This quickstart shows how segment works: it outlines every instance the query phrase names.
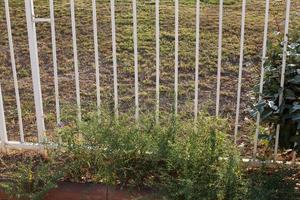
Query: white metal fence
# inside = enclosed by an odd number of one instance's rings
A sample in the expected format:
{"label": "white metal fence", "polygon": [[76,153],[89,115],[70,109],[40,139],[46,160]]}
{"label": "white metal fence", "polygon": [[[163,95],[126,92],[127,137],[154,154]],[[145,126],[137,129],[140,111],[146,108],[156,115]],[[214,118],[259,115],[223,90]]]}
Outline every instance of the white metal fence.
{"label": "white metal fence", "polygon": [[[10,55],[13,77],[17,110],[19,129],[20,141],[8,141],[5,118],[5,111],[3,105],[2,94],[0,89],[0,136],[2,149],[9,148],[42,148],[41,144],[44,140],[45,127],[44,122],[43,104],[40,79],[39,57],[37,44],[36,23],[51,23],[52,52],[55,94],[56,122],[58,126],[61,122],[61,115],[57,58],[56,41],[55,21],[53,0],[49,0],[50,18],[35,18],[33,0],[24,0],[25,6],[29,48],[31,67],[35,109],[38,138],[38,144],[25,142],[18,82],[11,25],[9,0],[4,0]],[[244,60],[245,24],[247,1],[243,0],[242,2],[241,19],[239,66],[234,135],[234,141],[237,142],[237,137],[239,133],[240,109],[241,91]],[[134,75],[135,119],[139,121],[139,88],[138,37],[137,4],[136,0],[132,0],[134,67]],[[159,0],[155,0],[155,35],[156,69],[155,73],[156,77],[155,82],[156,106],[155,110],[157,123],[159,122],[160,104],[160,4]],[[112,53],[113,69],[113,87],[114,109],[116,117],[118,117],[119,100],[118,95],[117,53],[115,11],[115,4],[114,0],[110,0]],[[73,58],[75,74],[77,113],[78,120],[81,120],[81,103],[79,73],[79,62],[77,52],[77,42],[75,12],[75,0],[70,0],[70,6],[72,29],[73,53]],[[200,32],[200,0],[196,0],[196,19],[195,32],[196,36],[195,47],[195,52],[194,117],[196,121],[199,110],[199,72]],[[92,14],[93,28],[95,73],[96,81],[96,103],[99,113],[101,106],[99,48],[98,40],[96,0],[92,0]],[[177,115],[178,96],[179,58],[178,52],[180,47],[179,44],[179,17],[180,13],[179,4],[179,0],[174,0],[175,8],[175,25],[174,29],[175,33],[174,88],[174,104],[175,114]],[[222,57],[223,8],[223,0],[220,0],[219,15],[218,58],[216,81],[217,86],[216,93],[216,102],[215,114],[219,117],[220,104]],[[266,59],[267,49],[268,29],[270,1],[265,0],[265,14],[264,27],[260,82],[260,94],[263,90],[264,76],[264,63]],[[286,8],[284,42],[284,46],[282,62],[281,87],[284,87],[284,77],[286,61],[286,53],[288,37],[290,9],[291,9],[291,0],[286,0]],[[258,115],[254,140],[253,155],[254,159],[256,155],[258,141],[260,116]],[[275,161],[278,151],[279,129],[279,124],[277,127],[274,156]],[[280,97],[280,103],[282,103],[282,94]]]}

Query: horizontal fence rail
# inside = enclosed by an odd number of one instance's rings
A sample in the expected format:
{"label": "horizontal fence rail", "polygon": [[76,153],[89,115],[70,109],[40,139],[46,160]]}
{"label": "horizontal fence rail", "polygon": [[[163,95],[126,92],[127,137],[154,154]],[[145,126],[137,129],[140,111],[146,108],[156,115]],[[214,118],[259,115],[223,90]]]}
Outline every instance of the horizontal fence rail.
{"label": "horizontal fence rail", "polygon": [[[62,111],[61,104],[61,98],[59,70],[59,59],[57,48],[56,22],[54,4],[53,0],[49,0],[49,18],[39,18],[35,16],[33,0],[24,0],[30,59],[31,72],[38,139],[38,143],[25,142],[23,122],[22,108],[19,91],[19,86],[15,56],[10,14],[10,6],[8,0],[4,0],[6,22],[7,28],[11,67],[13,76],[14,92],[16,102],[20,141],[9,141],[7,133],[7,123],[5,119],[5,109],[3,101],[3,95],[0,86],[0,131],[1,149],[13,147],[24,149],[40,149],[45,141],[45,128],[38,48],[36,23],[50,23],[50,27],[52,55],[55,104],[55,111],[56,125],[60,127],[63,123],[61,115]],[[131,5],[132,20],[133,64],[134,95],[135,120],[138,123],[141,110],[140,99],[140,87],[141,81],[140,66],[139,25],[144,22],[138,20],[139,5],[138,1],[132,0]],[[115,0],[110,0],[109,4],[110,14],[109,18],[111,38],[111,54],[112,90],[114,114],[117,119],[119,115],[119,95],[118,70],[122,63],[117,62],[118,57],[117,50],[118,45],[117,40],[118,23],[116,23],[116,15],[119,14],[115,6]],[[80,83],[80,69],[86,67],[81,64],[77,43],[80,39],[80,35],[77,35],[77,29],[76,22],[81,19],[76,17],[76,0],[69,0],[69,7],[71,27],[70,32],[72,36],[73,66],[75,81],[75,92],[77,117],[78,121],[82,120],[82,112],[81,104],[85,102],[82,99]],[[241,5],[241,14],[239,56],[237,84],[237,95],[235,107],[235,119],[233,137],[234,143],[238,143],[240,123],[241,102],[243,73],[245,64],[244,57],[245,44],[246,40],[245,35],[247,7],[247,0],[242,0]],[[162,2],[155,0],[153,22],[154,29],[155,57],[154,89],[155,97],[155,120],[157,124],[159,123],[161,98],[161,36],[161,22],[160,11]],[[203,49],[200,48],[201,38],[201,4],[200,0],[195,0],[195,41],[193,41],[195,53],[195,60],[193,79],[193,88],[194,92],[193,105],[193,112],[195,123],[197,120],[201,98],[199,90],[201,91],[199,84],[201,83],[200,70],[203,66],[200,63],[200,55]],[[94,75],[96,101],[97,111],[100,115],[102,93],[100,92],[102,88],[100,76],[102,72],[102,66],[99,39],[98,19],[101,13],[97,13],[97,5],[99,2],[95,0],[91,0],[92,11],[91,16],[92,22],[91,26],[93,31],[93,62],[95,68]],[[175,116],[179,112],[178,108],[180,92],[180,71],[181,67],[180,48],[180,17],[187,13],[181,13],[180,6],[181,1],[174,0],[172,7],[174,7],[174,50],[174,74],[172,74],[172,81],[174,75],[174,97],[172,101]],[[220,106],[222,71],[223,29],[224,1],[220,0],[218,14],[217,60],[215,68],[217,73],[215,77],[216,86],[214,91],[216,96],[214,103],[215,107],[214,111],[217,118],[221,115],[220,110]],[[267,56],[267,48],[270,8],[270,0],[265,0],[262,52],[260,68],[260,76],[259,93],[262,94],[264,83],[264,67]],[[291,0],[286,0],[285,14],[284,41],[284,46],[282,56],[281,88],[284,88],[284,82],[285,68],[287,61],[287,50],[291,4]],[[261,116],[258,114],[256,121],[256,128],[254,136],[252,157],[250,160],[255,160],[258,153],[259,132]],[[277,161],[280,124],[277,124],[274,152],[274,161]],[[281,93],[279,100],[279,107],[282,103],[283,97]],[[295,161],[295,152],[292,160]],[[259,95],[259,101],[263,97]]]}

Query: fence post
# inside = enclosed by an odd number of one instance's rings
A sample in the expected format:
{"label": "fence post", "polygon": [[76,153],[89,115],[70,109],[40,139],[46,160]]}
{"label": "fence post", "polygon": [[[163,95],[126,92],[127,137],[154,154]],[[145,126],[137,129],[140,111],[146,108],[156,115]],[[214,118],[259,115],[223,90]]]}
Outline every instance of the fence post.
{"label": "fence post", "polygon": [[97,13],[96,0],[92,0],[92,6],[93,24],[93,32],[94,42],[95,60],[95,64],[96,72],[95,70],[96,83],[96,87],[97,109],[98,114],[100,117],[100,106],[101,102],[100,95],[100,80],[99,63],[99,52],[98,47],[99,49],[98,41],[98,37],[97,20]]}
{"label": "fence post", "polygon": [[116,40],[115,14],[115,0],[110,0],[111,16],[111,21],[112,39],[112,50],[113,68],[113,78],[114,96],[114,111],[116,119],[118,119],[119,114],[118,107],[119,107],[118,102],[118,80],[117,65]]}
{"label": "fence post", "polygon": [[196,3],[196,37],[195,62],[195,91],[194,108],[194,120],[195,124],[197,123],[198,111],[198,105],[199,87],[199,58],[200,36],[200,0],[197,0]]}
{"label": "fence post", "polygon": [[[270,7],[270,1],[268,0],[266,0],[265,13],[264,31],[263,42],[263,49],[261,67],[260,83],[259,90],[259,101],[263,100],[262,99],[262,97],[264,82],[264,68],[266,59],[267,49],[268,30],[269,11]],[[253,155],[253,159],[256,159],[257,149],[258,144],[258,140],[260,121],[261,117],[259,112],[258,111],[256,123],[256,128],[254,140],[254,146]]]}
{"label": "fence post", "polygon": [[222,46],[223,28],[223,0],[220,0],[219,4],[219,27],[218,44],[218,55],[217,72],[217,79],[216,104],[216,117],[220,116],[219,115],[220,105],[220,95],[221,77],[222,53]]}
{"label": "fence post", "polygon": [[175,69],[174,76],[175,74],[174,87],[174,92],[175,96],[174,103],[174,112],[175,116],[177,116],[178,110],[178,71],[179,63],[178,59],[179,55],[178,56],[179,46],[179,0],[175,0],[175,36],[175,53],[174,51],[175,57]]}
{"label": "fence post", "polygon": [[6,144],[8,140],[7,138],[7,134],[5,118],[4,111],[3,100],[1,88],[1,84],[0,87],[0,135],[1,145],[1,149],[0,149],[3,153],[5,150],[5,144]]}
{"label": "fence post", "polygon": [[[280,87],[282,90],[282,91],[279,96],[279,102],[278,107],[280,107],[282,105],[283,101],[283,92],[285,81],[285,74],[287,59],[287,52],[288,42],[289,24],[290,16],[291,0],[287,0],[286,3],[286,11],[285,22],[284,39],[284,43],[283,50],[281,76],[280,83]],[[276,162],[277,158],[279,141],[280,128],[280,124],[277,124],[276,129],[275,147],[274,152],[274,159]]]}
{"label": "fence post", "polygon": [[135,91],[135,119],[137,123],[139,120],[139,89],[138,70],[138,45],[137,26],[137,5],[136,0],[134,0],[132,1],[133,19],[133,34],[134,52],[134,73]]}
{"label": "fence post", "polygon": [[159,25],[160,27],[159,18],[159,0],[156,0],[155,3],[155,29],[156,47],[156,105],[155,116],[156,124],[160,123],[159,122],[159,108],[160,100],[159,102],[160,94],[160,30]]}
{"label": "fence post", "polygon": [[34,17],[33,0],[25,0],[26,19],[27,23],[29,49],[31,66],[32,76],[33,87],[34,97],[36,116],[37,125],[38,133],[38,142],[41,142],[40,143],[44,141],[44,133],[45,131],[44,118],[42,100],[41,86],[40,79],[39,63],[38,56],[37,40],[36,35],[36,29],[34,20]]}
{"label": "fence post", "polygon": [[21,105],[19,92],[19,88],[18,83],[16,66],[14,48],[12,36],[11,22],[10,17],[9,8],[9,4],[8,0],[5,0],[5,10],[7,26],[8,36],[9,46],[10,52],[11,64],[13,76],[15,93],[17,110],[19,127],[19,131],[20,139],[23,144],[24,140],[24,133],[22,117]]}
{"label": "fence post", "polygon": [[243,0],[242,3],[242,13],[241,26],[241,30],[240,49],[240,54],[238,80],[237,100],[236,109],[235,129],[234,132],[234,143],[237,144],[237,136],[239,127],[240,107],[241,96],[242,78],[243,66],[244,50],[244,46],[245,30],[245,26],[246,8],[246,0]]}
{"label": "fence post", "polygon": [[50,11],[50,17],[51,31],[52,49],[53,65],[54,75],[54,79],[55,97],[56,117],[57,125],[60,125],[61,121],[60,112],[59,93],[58,80],[58,70],[57,61],[56,44],[56,40],[55,25],[54,6],[53,0],[51,0],[49,1]]}
{"label": "fence post", "polygon": [[76,28],[75,9],[75,4],[74,0],[70,0],[71,19],[72,29],[72,33],[73,51],[74,66],[75,74],[75,81],[76,93],[77,111],[77,115],[78,121],[81,121],[82,117],[81,112],[81,108],[80,91],[80,87],[79,72],[77,48],[77,39]]}

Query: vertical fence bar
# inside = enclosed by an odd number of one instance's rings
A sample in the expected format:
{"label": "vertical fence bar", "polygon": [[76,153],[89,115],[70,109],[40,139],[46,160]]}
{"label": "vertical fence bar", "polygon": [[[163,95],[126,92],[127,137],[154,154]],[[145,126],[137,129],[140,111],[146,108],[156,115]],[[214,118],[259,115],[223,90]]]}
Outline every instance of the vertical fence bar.
{"label": "vertical fence bar", "polygon": [[195,123],[197,122],[198,110],[198,105],[199,81],[199,45],[200,35],[200,0],[197,0],[196,3],[196,42],[195,59],[195,92],[194,109],[194,119]]}
{"label": "vertical fence bar", "polygon": [[175,116],[177,116],[178,108],[178,59],[179,41],[179,0],[175,0],[175,72],[174,89],[175,96],[174,99],[174,112]]}
{"label": "vertical fence bar", "polygon": [[7,26],[8,36],[10,52],[11,64],[13,74],[14,86],[16,98],[16,103],[18,116],[19,130],[20,136],[20,140],[23,144],[24,140],[24,131],[23,126],[22,115],[20,99],[18,82],[17,75],[15,59],[14,48],[12,37],[11,20],[10,21],[9,5],[8,0],[5,0],[5,10]]}
{"label": "vertical fence bar", "polygon": [[239,66],[238,85],[237,96],[236,115],[235,123],[234,140],[235,145],[237,142],[237,137],[239,125],[240,104],[241,94],[242,76],[243,67],[244,49],[244,44],[245,26],[246,7],[246,0],[243,0],[242,5],[242,13],[241,26],[241,30],[240,49],[240,55]]}
{"label": "vertical fence bar", "polygon": [[[297,152],[298,151],[294,150],[292,156],[292,164],[295,164],[297,153]],[[298,143],[296,141],[294,144],[294,148],[296,147]],[[300,135],[299,134],[298,130],[296,133],[296,136]]]}
{"label": "vertical fence bar", "polygon": [[59,125],[61,121],[60,116],[60,107],[59,96],[58,77],[58,71],[57,62],[56,41],[55,24],[54,7],[53,0],[49,0],[50,8],[50,14],[51,30],[52,48],[53,61],[54,77],[55,96],[56,112],[56,117],[57,125]]}
{"label": "vertical fence bar", "polygon": [[35,24],[33,21],[34,13],[33,4],[33,0],[25,0],[26,19],[27,23],[28,38],[30,57],[32,76],[33,86],[34,98],[36,115],[38,134],[38,140],[40,143],[44,141],[44,134],[45,130],[44,117],[42,100],[42,96],[40,78],[39,62],[38,57],[37,39],[36,34],[36,29]]}
{"label": "vertical fence bar", "polygon": [[112,48],[113,66],[113,76],[114,82],[113,80],[114,90],[114,108],[115,116],[117,119],[119,114],[118,109],[118,89],[117,72],[117,63],[116,46],[116,36],[115,19],[115,4],[114,0],[110,0],[111,10],[111,19],[112,37]]}
{"label": "vertical fence bar", "polygon": [[94,43],[94,47],[95,55],[94,53],[95,58],[95,62],[96,74],[96,91],[97,105],[97,109],[99,115],[100,113],[100,106],[101,102],[100,95],[100,80],[99,63],[99,56],[98,41],[98,37],[97,20],[96,4],[96,0],[92,0],[93,19],[93,23]]}
{"label": "vertical fence bar", "polygon": [[4,110],[3,99],[1,85],[0,86],[0,135],[1,147],[1,151],[5,151],[5,144],[6,144],[8,140],[7,135],[6,124]]}
{"label": "vertical fence bar", "polygon": [[[282,90],[282,91],[279,96],[279,108],[282,104],[283,100],[283,92],[285,80],[285,74],[286,64],[287,54],[288,38],[289,24],[290,12],[291,0],[287,0],[286,5],[286,14],[285,21],[284,40],[283,52],[282,61],[282,69],[281,74],[280,87]],[[276,131],[275,145],[274,154],[274,159],[277,160],[278,148],[279,138],[280,128],[280,124],[277,124]]]}
{"label": "vertical fence bar", "polygon": [[[264,31],[263,42],[263,50],[262,54],[261,71],[260,77],[259,96],[259,101],[263,100],[261,94],[263,93],[264,77],[264,67],[266,59],[267,49],[268,30],[269,11],[270,1],[268,0],[266,0],[265,11]],[[259,129],[260,123],[260,114],[259,112],[257,113],[256,128],[254,140],[254,144],[253,157],[254,160],[256,158],[258,142]]]}
{"label": "vertical fence bar", "polygon": [[217,83],[216,100],[216,114],[217,118],[219,116],[220,98],[220,92],[221,76],[222,52],[222,38],[223,32],[222,34],[223,28],[223,0],[220,0],[219,4],[219,28],[218,45],[218,56],[217,73]]}
{"label": "vertical fence bar", "polygon": [[155,114],[156,124],[160,123],[159,122],[159,117],[160,91],[160,30],[159,25],[160,27],[159,16],[159,0],[156,0],[155,3],[155,24],[156,28],[155,32],[156,42],[156,110]]}
{"label": "vertical fence bar", "polygon": [[77,47],[77,43],[76,28],[75,13],[75,9],[74,0],[70,0],[71,12],[72,31],[73,49],[74,64],[75,74],[76,93],[77,109],[77,117],[80,122],[81,120],[81,111],[80,94],[80,90],[79,75],[78,62]]}
{"label": "vertical fence bar", "polygon": [[135,120],[138,121],[139,119],[139,96],[138,91],[139,93],[138,73],[138,44],[137,27],[137,15],[136,0],[132,0],[133,16],[133,33],[134,51],[134,68],[135,86]]}

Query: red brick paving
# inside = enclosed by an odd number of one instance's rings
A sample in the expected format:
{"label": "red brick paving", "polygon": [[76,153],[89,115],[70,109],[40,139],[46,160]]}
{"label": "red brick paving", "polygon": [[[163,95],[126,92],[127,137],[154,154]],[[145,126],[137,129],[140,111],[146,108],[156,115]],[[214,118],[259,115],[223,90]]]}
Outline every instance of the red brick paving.
{"label": "red brick paving", "polygon": [[[121,190],[117,190],[111,187],[107,188],[107,187],[103,185],[86,183],[87,184],[73,183],[69,183],[65,182],[67,183],[60,183],[58,188],[52,190],[45,196],[44,200],[130,200],[135,199],[140,196],[142,195],[138,193],[130,193],[126,191]],[[0,200],[10,200],[4,193],[0,191]]]}

